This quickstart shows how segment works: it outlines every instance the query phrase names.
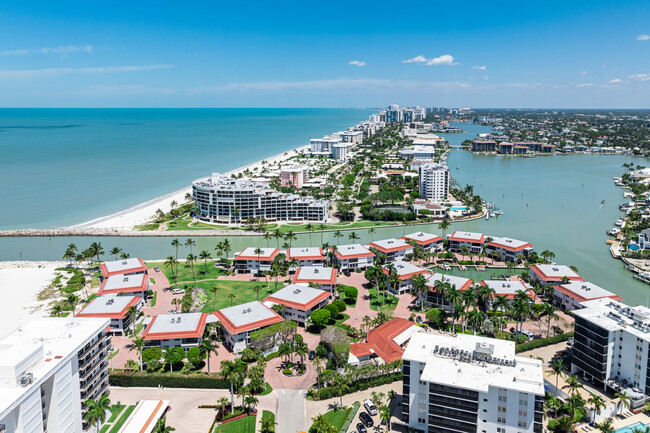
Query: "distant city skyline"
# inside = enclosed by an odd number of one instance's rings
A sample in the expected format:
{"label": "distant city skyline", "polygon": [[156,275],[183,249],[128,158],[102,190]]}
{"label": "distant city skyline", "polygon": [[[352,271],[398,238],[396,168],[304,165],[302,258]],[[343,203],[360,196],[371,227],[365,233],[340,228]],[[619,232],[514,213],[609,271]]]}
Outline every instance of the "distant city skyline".
{"label": "distant city skyline", "polygon": [[75,1],[60,3],[41,1],[5,5],[0,15],[0,107],[372,107],[390,104],[432,106],[559,108],[650,108],[650,3],[639,1],[560,2],[555,0],[531,5],[515,2],[464,2],[462,7],[448,3],[399,4],[384,2],[330,2],[322,6],[302,2],[229,4],[202,2],[182,6],[169,2],[116,2],[98,4]]}

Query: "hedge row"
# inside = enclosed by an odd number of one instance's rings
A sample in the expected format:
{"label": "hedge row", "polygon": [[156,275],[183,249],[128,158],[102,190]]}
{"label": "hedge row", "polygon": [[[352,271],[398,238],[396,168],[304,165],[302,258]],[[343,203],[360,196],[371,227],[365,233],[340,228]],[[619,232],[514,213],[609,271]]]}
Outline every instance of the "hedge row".
{"label": "hedge row", "polygon": [[355,401],[349,413],[348,414],[347,418],[342,427],[339,433],[346,433],[350,427],[360,407],[360,402],[356,401]]}
{"label": "hedge row", "polygon": [[549,338],[533,340],[533,341],[523,343],[515,346],[515,353],[519,353],[563,342],[568,340],[574,336],[574,331],[557,335]]}
{"label": "hedge row", "polygon": [[[402,380],[403,376],[401,371],[390,374],[379,376],[365,380],[360,380],[349,384],[347,392],[344,392],[343,395],[365,390],[374,387],[391,383],[395,381]],[[320,400],[323,400],[339,396],[338,391],[331,387],[327,387],[320,390]],[[317,392],[316,396],[318,396]]]}
{"label": "hedge row", "polygon": [[189,388],[212,389],[230,389],[230,382],[223,379],[215,373],[208,374],[206,373],[182,374],[178,373],[158,373],[134,372],[116,369],[109,372],[109,383],[111,386],[130,387],[154,387],[161,386],[171,388]]}

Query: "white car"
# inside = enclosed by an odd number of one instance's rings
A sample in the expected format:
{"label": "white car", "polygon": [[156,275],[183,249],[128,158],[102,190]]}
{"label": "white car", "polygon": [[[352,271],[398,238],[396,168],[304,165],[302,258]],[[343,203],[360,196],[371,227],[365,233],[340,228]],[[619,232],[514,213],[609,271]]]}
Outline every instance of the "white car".
{"label": "white car", "polygon": [[184,294],[185,292],[185,290],[183,289],[173,289],[172,293],[175,295],[178,294]]}
{"label": "white car", "polygon": [[373,416],[377,415],[378,412],[376,407],[372,401],[370,399],[366,399],[363,403],[365,408],[369,415]]}

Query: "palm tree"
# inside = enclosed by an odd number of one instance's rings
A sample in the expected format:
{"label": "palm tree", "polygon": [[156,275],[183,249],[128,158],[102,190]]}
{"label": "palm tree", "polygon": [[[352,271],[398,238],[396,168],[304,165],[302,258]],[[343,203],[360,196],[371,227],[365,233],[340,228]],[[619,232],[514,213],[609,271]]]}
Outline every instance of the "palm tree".
{"label": "palm tree", "polygon": [[485,317],[487,319],[488,312],[489,306],[491,300],[495,295],[495,290],[486,285],[479,285],[476,290],[477,300],[484,305]]}
{"label": "palm tree", "polygon": [[619,411],[619,414],[622,413],[623,409],[629,409],[632,399],[628,394],[627,396],[627,391],[622,392],[624,393],[615,393],[614,397],[618,399],[616,406]]}
{"label": "palm tree", "polygon": [[593,417],[592,421],[595,421],[596,416],[601,414],[602,409],[606,407],[606,404],[604,400],[601,396],[593,394],[590,394],[590,397],[589,397],[587,402],[593,406]]}
{"label": "palm tree", "polygon": [[228,239],[224,239],[222,245],[224,256],[225,259],[228,259],[229,255],[229,254],[232,250],[232,247]]}
{"label": "palm tree", "polygon": [[225,408],[227,407],[228,403],[228,399],[225,397],[220,397],[217,402],[217,406],[222,413],[221,412],[221,416],[222,418],[225,412]]}
{"label": "palm tree", "polygon": [[196,281],[194,268],[194,264],[197,259],[197,257],[191,253],[187,255],[186,262],[186,267],[188,263],[191,266],[194,284],[194,288],[198,287],[197,286]]}
{"label": "palm tree", "polygon": [[387,424],[387,431],[391,431],[390,424],[390,416],[391,418],[390,412],[390,408],[387,406],[381,406],[379,409],[379,413],[381,421]]}
{"label": "palm tree", "polygon": [[275,229],[273,233],[273,236],[276,240],[276,246],[278,249],[280,248],[279,241],[283,236],[280,230],[281,229]]}
{"label": "palm tree", "polygon": [[228,296],[228,298],[229,298],[231,302],[231,306],[233,306],[234,299],[236,299],[236,295],[234,293],[230,293]]}
{"label": "palm tree", "polygon": [[221,361],[221,367],[220,376],[225,380],[230,381],[231,405],[231,413],[234,413],[234,383],[241,378],[241,369],[235,362],[231,361]]}
{"label": "palm tree", "polygon": [[177,264],[177,260],[172,256],[168,256],[165,262],[164,261],[164,266],[171,268],[172,278],[174,281],[176,288],[178,287],[177,284],[177,272],[175,275],[174,268],[175,268]]}
{"label": "palm tree", "polygon": [[146,342],[143,337],[135,336],[129,349],[130,350],[137,350],[138,352],[140,364],[140,371],[143,371],[143,366],[142,353],[144,349],[146,346]]}
{"label": "palm tree", "polygon": [[496,295],[492,303],[492,308],[500,313],[500,331],[503,331],[503,313],[509,309],[510,305],[509,301],[505,295]]}
{"label": "palm tree", "polygon": [[261,262],[260,257],[263,252],[264,251],[260,248],[258,247],[254,250],[254,254],[257,255],[258,261],[258,275],[261,271]]}
{"label": "palm tree", "polygon": [[261,433],[272,433],[274,432],[275,424],[274,418],[270,417],[263,417],[261,421]]}
{"label": "palm tree", "polygon": [[287,232],[283,238],[289,242],[290,249],[292,246],[292,242],[296,240],[297,238],[293,231],[287,231]]}
{"label": "palm tree", "polygon": [[565,367],[564,363],[562,359],[558,359],[551,361],[550,366],[551,368],[546,372],[548,373],[556,376],[555,385],[555,396],[557,397],[558,388],[558,384],[559,378],[562,374],[565,368]]}
{"label": "palm tree", "polygon": [[310,223],[308,223],[305,227],[309,234],[309,242],[310,248],[312,245],[312,240],[311,235],[314,230],[314,226]]}
{"label": "palm tree", "polygon": [[89,422],[88,423],[96,425],[97,432],[99,432],[101,426],[106,420],[106,414],[110,409],[110,405],[109,394],[105,393],[97,400],[89,399],[85,400],[85,404],[87,405],[88,409],[84,419]]}
{"label": "palm tree", "polygon": [[202,250],[199,255],[199,259],[204,260],[204,274],[208,275],[207,274],[207,261],[208,259],[212,259],[211,253],[210,252],[206,250]]}
{"label": "palm tree", "polygon": [[196,246],[196,242],[190,238],[186,239],[186,240],[184,245],[190,249],[190,254],[193,254],[192,247]]}
{"label": "palm tree", "polygon": [[548,320],[547,327],[547,338],[549,338],[550,334],[550,329],[552,320],[558,320],[559,316],[554,312],[558,310],[551,304],[549,303],[544,303],[542,307],[542,314],[547,316]]}
{"label": "palm tree", "polygon": [[92,255],[93,256],[97,258],[97,261],[99,264],[100,260],[100,255],[105,253],[102,247],[101,242],[94,242],[90,245],[89,249]]}
{"label": "palm tree", "polygon": [[115,257],[116,262],[118,260],[118,256],[122,253],[122,249],[118,247],[113,247],[110,252],[110,255],[116,256]]}
{"label": "palm tree", "polygon": [[343,393],[349,389],[348,385],[348,381],[346,377],[340,373],[335,370],[331,378],[332,387],[337,390],[340,398],[340,406],[343,407],[342,402],[342,397]]}
{"label": "palm tree", "polygon": [[472,311],[468,313],[467,319],[468,325],[472,327],[473,333],[475,336],[476,334],[476,328],[480,326],[484,319],[484,317],[482,313],[477,309],[473,309]]}
{"label": "palm tree", "polygon": [[360,239],[360,238],[355,232],[351,232],[348,236],[348,239],[354,243],[355,241]]}
{"label": "palm tree", "polygon": [[180,240],[176,238],[171,241],[171,246],[175,248],[175,257],[176,263],[175,261],[176,267],[176,274],[178,274],[178,267],[177,269],[178,261],[178,250],[181,245],[181,244]]}
{"label": "palm tree", "polygon": [[615,431],[614,426],[613,428],[612,419],[608,418],[596,426],[603,433],[614,433]]}
{"label": "palm tree", "polygon": [[424,298],[425,300],[427,290],[426,279],[422,274],[417,274],[412,277],[413,295],[420,298],[421,305],[419,309],[424,310]]}
{"label": "palm tree", "polygon": [[249,395],[245,397],[245,402],[247,406],[247,409],[248,413],[259,403],[259,399],[253,395]]}
{"label": "palm tree", "polygon": [[133,330],[133,334],[135,337],[136,333],[136,322],[137,316],[139,312],[138,308],[133,305],[128,307],[127,312],[127,313],[130,318]]}
{"label": "palm tree", "polygon": [[340,245],[340,238],[343,237],[343,233],[339,230],[336,230],[333,236],[336,238],[337,238],[337,245]]}
{"label": "palm tree", "polygon": [[77,296],[71,293],[66,296],[66,301],[70,306],[72,310],[73,318],[75,315],[76,306],[78,301],[78,300]]}
{"label": "palm tree", "polygon": [[295,343],[294,344],[294,351],[295,355],[299,356],[301,361],[301,364],[304,364],[304,357],[309,353],[309,349],[306,343],[303,343],[297,342]]}
{"label": "palm tree", "polygon": [[270,238],[271,240],[274,236],[273,233],[269,232],[265,232],[263,236],[263,237],[267,242],[267,248],[271,247],[270,246],[269,244]]}
{"label": "palm tree", "polygon": [[448,287],[444,294],[444,299],[451,305],[452,309],[452,327],[454,334],[456,331],[455,325],[456,311],[456,307],[458,306],[461,299],[462,295],[461,291],[456,288],[455,285],[450,285],[452,286]]}
{"label": "palm tree", "polygon": [[209,338],[203,338],[198,346],[202,357],[204,354],[206,357],[207,366],[208,370],[208,375],[210,372],[210,356],[213,354],[218,355],[217,349],[219,348],[219,345],[215,343]]}
{"label": "palm tree", "polygon": [[443,239],[446,239],[446,230],[449,229],[450,225],[450,223],[447,219],[443,220],[439,223],[438,227],[442,232],[443,236]]}
{"label": "palm tree", "polygon": [[572,395],[576,393],[579,388],[582,388],[582,384],[580,382],[578,378],[575,374],[569,374],[566,378],[566,385],[561,388],[563,389],[567,389],[569,390],[569,394]]}
{"label": "palm tree", "polygon": [[174,428],[166,425],[166,416],[161,417],[163,418],[158,419],[152,433],[168,433],[176,430]]}
{"label": "palm tree", "polygon": [[376,229],[373,227],[372,227],[368,229],[368,234],[372,235],[371,236],[371,241],[374,241],[374,234],[376,233]]}
{"label": "palm tree", "polygon": [[259,300],[259,293],[263,288],[264,290],[265,286],[261,284],[256,284],[253,289],[256,293],[256,300]]}

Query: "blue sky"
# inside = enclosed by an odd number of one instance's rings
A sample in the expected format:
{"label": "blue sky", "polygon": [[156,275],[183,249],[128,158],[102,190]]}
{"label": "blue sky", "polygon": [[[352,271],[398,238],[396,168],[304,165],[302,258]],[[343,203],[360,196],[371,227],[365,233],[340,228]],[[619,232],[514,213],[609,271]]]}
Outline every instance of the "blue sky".
{"label": "blue sky", "polygon": [[650,1],[573,1],[532,2],[382,2],[339,1],[319,2],[146,2],[30,1],[5,3],[0,10],[0,106],[9,107],[372,107],[390,104],[434,106],[597,108],[650,108]]}

